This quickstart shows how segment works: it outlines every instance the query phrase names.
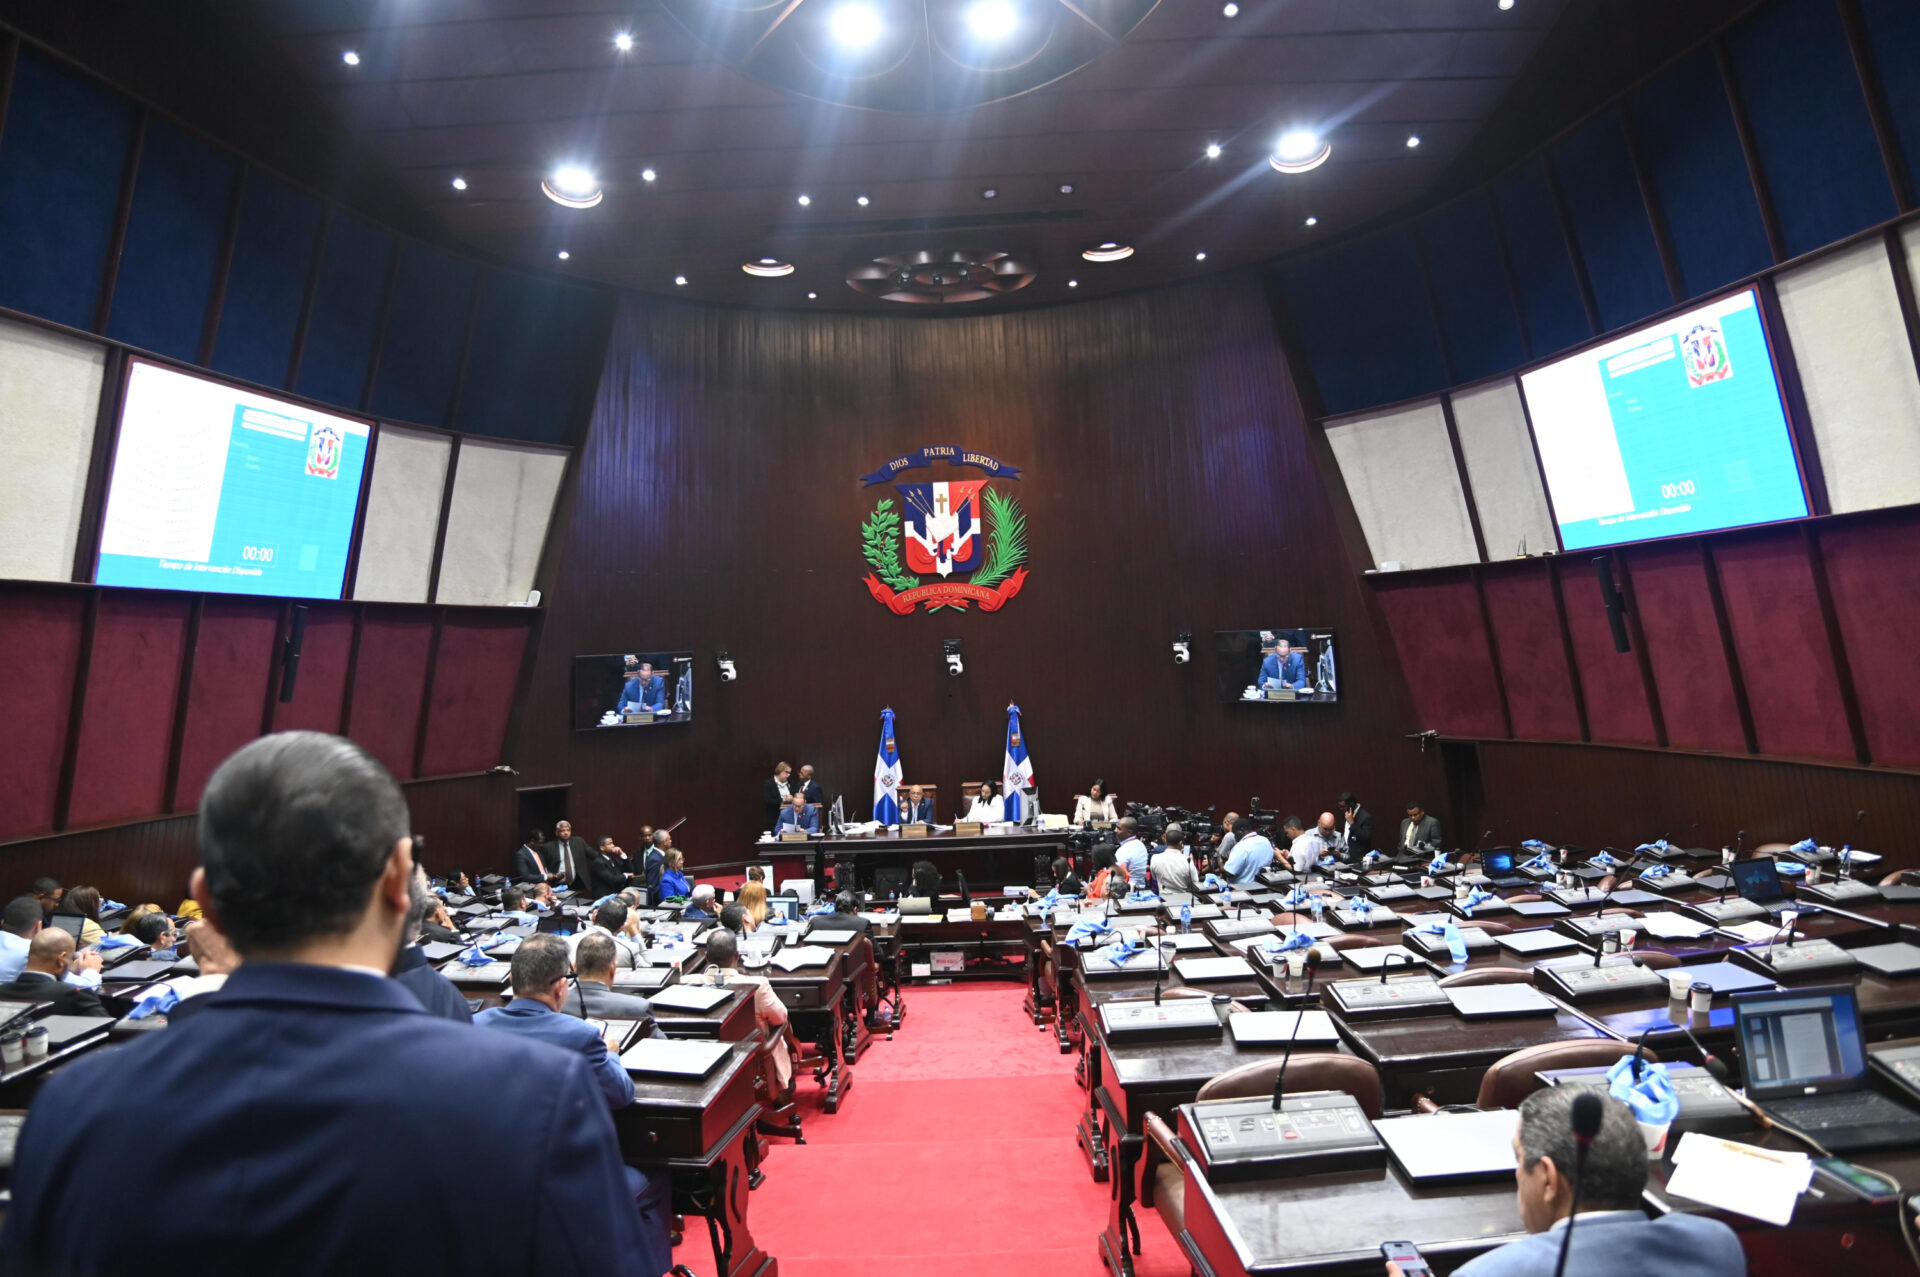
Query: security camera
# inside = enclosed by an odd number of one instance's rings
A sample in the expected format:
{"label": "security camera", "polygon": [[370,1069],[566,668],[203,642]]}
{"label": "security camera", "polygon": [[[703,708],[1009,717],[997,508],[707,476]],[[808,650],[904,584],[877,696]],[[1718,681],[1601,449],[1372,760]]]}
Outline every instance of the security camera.
{"label": "security camera", "polygon": [[1174,659],[1177,665],[1187,665],[1191,660],[1191,632],[1183,632],[1175,640],[1172,645]]}
{"label": "security camera", "polygon": [[731,682],[737,680],[737,670],[734,662],[725,650],[720,650],[716,655],[719,676],[722,682]]}
{"label": "security camera", "polygon": [[964,668],[961,651],[961,642],[957,639],[948,639],[943,641],[943,648],[948,674],[953,677],[957,677],[963,674]]}

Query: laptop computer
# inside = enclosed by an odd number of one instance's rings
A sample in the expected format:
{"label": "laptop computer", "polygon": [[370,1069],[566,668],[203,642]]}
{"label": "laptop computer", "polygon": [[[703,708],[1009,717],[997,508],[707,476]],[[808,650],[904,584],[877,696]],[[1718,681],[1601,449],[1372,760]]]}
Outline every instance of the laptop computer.
{"label": "laptop computer", "polygon": [[1509,888],[1530,885],[1531,879],[1516,872],[1514,853],[1510,849],[1491,849],[1483,856],[1483,871],[1496,888]]}
{"label": "laptop computer", "polygon": [[1740,896],[1774,917],[1791,908],[1808,913],[1815,907],[1787,898],[1778,873],[1775,860],[1769,857],[1734,862],[1728,869],[1733,879],[1734,889]]}
{"label": "laptop computer", "polygon": [[1780,992],[1742,994],[1735,997],[1736,1038],[1743,1056],[1748,1095],[1773,1119],[1805,1133],[1835,1152],[1920,1145],[1920,1114],[1871,1089],[1856,995],[1850,986],[1827,986]]}

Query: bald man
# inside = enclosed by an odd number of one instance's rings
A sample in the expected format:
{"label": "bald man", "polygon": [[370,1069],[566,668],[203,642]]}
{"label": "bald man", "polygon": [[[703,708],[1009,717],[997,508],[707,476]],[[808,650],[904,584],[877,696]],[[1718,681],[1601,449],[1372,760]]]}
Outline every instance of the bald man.
{"label": "bald man", "polygon": [[[75,939],[63,929],[45,929],[35,936],[30,944],[26,964],[20,975],[9,984],[0,987],[0,1001],[51,1002],[51,1014],[105,1017],[107,1013],[94,989],[66,983],[65,978],[75,961]],[[88,956],[97,968],[97,953]]]}

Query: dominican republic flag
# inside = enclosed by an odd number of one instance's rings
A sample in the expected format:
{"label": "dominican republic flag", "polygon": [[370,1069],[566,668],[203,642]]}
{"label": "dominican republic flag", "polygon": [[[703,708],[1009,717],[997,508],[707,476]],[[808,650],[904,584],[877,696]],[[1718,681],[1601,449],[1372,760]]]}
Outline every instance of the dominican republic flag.
{"label": "dominican republic flag", "polygon": [[920,574],[935,573],[941,576],[974,571],[981,563],[983,550],[980,516],[980,492],[987,480],[896,485],[902,498],[907,570]]}
{"label": "dominican republic flag", "polygon": [[881,732],[874,777],[873,820],[881,826],[891,826],[900,824],[900,811],[897,799],[897,792],[902,778],[902,767],[895,737],[895,712],[888,708],[883,711]]}
{"label": "dominican republic flag", "polygon": [[1008,707],[1008,727],[1003,767],[1003,819],[1009,822],[1018,822],[1024,818],[1022,791],[1033,784],[1034,771],[1021,728],[1019,707],[1011,703]]}

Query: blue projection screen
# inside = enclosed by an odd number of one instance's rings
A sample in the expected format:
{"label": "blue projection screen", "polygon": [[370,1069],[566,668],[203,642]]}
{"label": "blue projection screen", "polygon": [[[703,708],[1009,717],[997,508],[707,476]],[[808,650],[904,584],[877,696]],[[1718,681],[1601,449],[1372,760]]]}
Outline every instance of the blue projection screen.
{"label": "blue projection screen", "polygon": [[1563,546],[1568,551],[1806,516],[1807,502],[1755,293],[1748,289],[1521,375],[1521,381]]}
{"label": "blue projection screen", "polygon": [[108,585],[309,598],[338,598],[342,596],[371,434],[370,424],[136,359],[130,365],[103,521],[95,581]]}

